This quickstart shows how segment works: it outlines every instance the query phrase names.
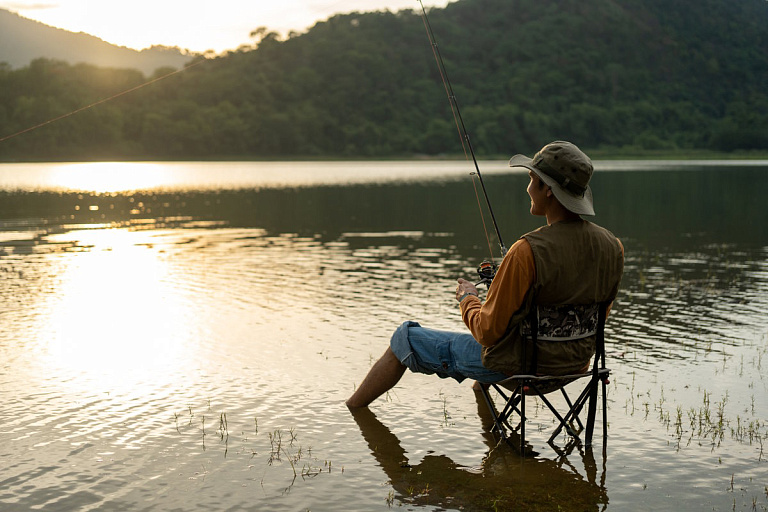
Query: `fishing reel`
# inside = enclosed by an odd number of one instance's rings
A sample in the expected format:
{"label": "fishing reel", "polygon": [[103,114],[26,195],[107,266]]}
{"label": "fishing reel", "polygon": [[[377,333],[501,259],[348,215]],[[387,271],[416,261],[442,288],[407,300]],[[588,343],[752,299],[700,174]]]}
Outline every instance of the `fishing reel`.
{"label": "fishing reel", "polygon": [[495,275],[498,267],[495,263],[487,260],[483,260],[477,268],[477,272],[481,280],[475,284],[476,286],[480,284],[485,284],[489,287]]}

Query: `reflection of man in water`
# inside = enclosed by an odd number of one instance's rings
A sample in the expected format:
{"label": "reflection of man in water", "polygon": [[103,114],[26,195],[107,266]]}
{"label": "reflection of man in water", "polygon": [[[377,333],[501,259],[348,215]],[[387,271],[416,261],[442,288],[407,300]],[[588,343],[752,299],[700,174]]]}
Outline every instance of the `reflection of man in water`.
{"label": "reflection of man in water", "polygon": [[398,438],[366,408],[353,410],[353,415],[376,460],[385,472],[399,500],[418,504],[468,510],[556,510],[562,508],[569,510],[595,510],[608,503],[605,487],[605,467],[597,483],[597,467],[590,451],[583,453],[585,478],[567,459],[581,457],[561,456],[558,461],[525,459],[503,443],[496,446],[496,440],[489,431],[493,421],[486,405],[478,395],[478,413],[483,424],[484,438],[490,450],[479,469],[461,467],[444,455],[427,455],[418,463],[408,460]]}
{"label": "reflection of man in water", "polygon": [[[531,159],[519,154],[510,160],[510,166],[528,168],[530,180],[527,190],[531,200],[530,214],[546,217],[547,225],[523,236],[513,245],[505,256],[489,289],[485,303],[479,299],[476,287],[465,279],[459,279],[455,297],[460,304],[462,318],[472,334],[441,331],[424,328],[415,322],[405,322],[395,331],[388,348],[346,403],[351,408],[364,407],[393,387],[408,368],[415,372],[454,378],[461,383],[467,377],[482,383],[497,382],[528,367],[528,361],[522,361],[526,318],[533,307],[552,314],[548,324],[554,329],[578,329],[588,319],[571,314],[557,318],[558,306],[568,305],[567,310],[614,300],[623,270],[623,248],[612,233],[584,219],[580,215],[594,215],[591,190],[588,184],[594,171],[590,159],[574,145],[568,142],[557,141],[547,145]],[[543,341],[538,342],[537,372],[563,376],[586,368],[595,349],[595,335],[563,343]]]}

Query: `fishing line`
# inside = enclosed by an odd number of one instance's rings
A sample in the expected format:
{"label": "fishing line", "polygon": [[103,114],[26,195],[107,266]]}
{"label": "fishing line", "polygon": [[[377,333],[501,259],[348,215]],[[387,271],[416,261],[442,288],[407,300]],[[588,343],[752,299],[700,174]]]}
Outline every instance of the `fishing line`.
{"label": "fishing line", "polygon": [[66,114],[59,116],[9,135],[0,138],[0,143],[23,134],[27,133],[42,127],[72,116],[76,114],[107,102],[145,87],[169,77],[185,71],[194,67],[206,61],[206,59],[202,59],[183,68],[166,74],[139,85],[106,98],[97,101],[88,105],[81,107]]}
{"label": "fishing line", "polygon": [[476,171],[472,174],[475,193],[480,211],[482,221],[492,260],[493,258],[490,240],[474,178],[476,175],[481,186],[499,243],[502,257],[506,254],[507,249],[504,245],[479,168],[471,141],[463,120],[456,97],[454,93],[440,52],[422,0],[418,0],[422,10],[422,18],[443,85],[446,92],[465,156],[468,161],[470,154]]}

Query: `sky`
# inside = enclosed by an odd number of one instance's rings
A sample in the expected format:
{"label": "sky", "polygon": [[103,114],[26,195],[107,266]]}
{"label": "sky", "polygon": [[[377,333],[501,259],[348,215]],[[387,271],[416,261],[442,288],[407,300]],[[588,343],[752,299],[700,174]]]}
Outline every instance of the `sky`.
{"label": "sky", "polygon": [[[0,7],[45,24],[75,32],[86,32],[110,43],[139,50],[154,45],[175,46],[197,52],[212,50],[218,53],[251,43],[250,33],[258,27],[265,26],[284,35],[291,31],[303,32],[314,24],[335,14],[356,11],[365,12],[389,9],[395,11],[407,8],[420,9],[418,0],[358,0],[352,1],[330,0],[133,0],[129,2],[121,0],[0,0]],[[424,6],[445,6],[449,0],[424,0]]]}

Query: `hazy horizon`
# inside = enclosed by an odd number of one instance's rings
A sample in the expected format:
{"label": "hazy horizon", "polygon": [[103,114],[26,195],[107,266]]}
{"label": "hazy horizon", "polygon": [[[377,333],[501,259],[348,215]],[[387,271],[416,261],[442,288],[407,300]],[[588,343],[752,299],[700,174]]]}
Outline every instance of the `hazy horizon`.
{"label": "hazy horizon", "polygon": [[[342,12],[413,9],[419,8],[418,0],[363,0],[351,5],[341,1],[320,2],[313,0],[287,0],[278,4],[262,2],[257,4],[243,0],[224,0],[216,4],[200,0],[189,2],[138,0],[131,3],[107,3],[88,0],[60,0],[55,3],[43,3],[32,0],[0,1],[0,7],[23,17],[72,32],[82,32],[99,38],[111,44],[141,50],[157,45],[179,48],[200,53],[210,50],[220,53],[251,42],[250,34],[254,29],[264,26],[283,35],[292,31],[303,32],[318,22]],[[448,0],[425,0],[425,6],[445,6]],[[149,11],[153,16],[147,17]]]}

